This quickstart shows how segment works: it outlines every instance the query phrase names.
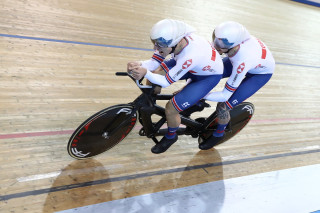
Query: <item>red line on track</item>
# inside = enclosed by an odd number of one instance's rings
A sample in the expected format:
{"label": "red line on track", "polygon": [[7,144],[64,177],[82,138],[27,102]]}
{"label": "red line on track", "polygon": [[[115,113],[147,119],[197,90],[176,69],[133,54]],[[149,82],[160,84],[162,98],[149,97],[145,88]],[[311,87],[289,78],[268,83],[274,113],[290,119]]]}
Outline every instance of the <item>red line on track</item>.
{"label": "red line on track", "polygon": [[279,119],[273,119],[257,120],[253,120],[249,122],[256,123],[271,123],[280,122],[295,121],[305,121],[316,120],[320,120],[320,118],[283,118]]}
{"label": "red line on track", "polygon": [[[11,139],[15,138],[34,137],[44,136],[57,135],[66,135],[70,134],[70,135],[75,131],[73,130],[62,130],[60,131],[52,131],[40,132],[20,133],[4,134],[0,134],[0,139]],[[316,120],[320,120],[320,118],[284,118],[280,119],[275,119],[255,120],[251,120],[250,123],[273,123],[277,122],[296,121],[305,121]],[[140,129],[141,127],[141,125],[136,125],[134,129]]]}
{"label": "red line on track", "polygon": [[27,137],[47,136],[54,135],[72,134],[74,130],[64,130],[60,131],[56,131],[38,132],[22,133],[4,134],[0,135],[0,139],[20,138]]}

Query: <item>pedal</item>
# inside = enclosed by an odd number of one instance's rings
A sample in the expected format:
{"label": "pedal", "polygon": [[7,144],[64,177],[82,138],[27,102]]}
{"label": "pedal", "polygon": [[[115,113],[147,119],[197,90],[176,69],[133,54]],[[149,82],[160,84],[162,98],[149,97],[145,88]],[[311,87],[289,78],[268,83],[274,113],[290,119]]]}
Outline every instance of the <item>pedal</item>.
{"label": "pedal", "polygon": [[141,128],[139,131],[139,135],[142,136],[146,136],[144,128]]}

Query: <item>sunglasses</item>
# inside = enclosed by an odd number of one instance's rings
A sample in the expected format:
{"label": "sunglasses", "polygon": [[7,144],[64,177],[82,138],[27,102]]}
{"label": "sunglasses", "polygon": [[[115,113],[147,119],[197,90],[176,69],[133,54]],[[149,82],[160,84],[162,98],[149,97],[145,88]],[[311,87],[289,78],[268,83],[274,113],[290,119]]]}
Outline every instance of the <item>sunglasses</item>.
{"label": "sunglasses", "polygon": [[152,43],[157,47],[162,48],[168,48],[172,41],[172,39],[170,40],[166,40],[162,37],[155,39],[151,39]]}

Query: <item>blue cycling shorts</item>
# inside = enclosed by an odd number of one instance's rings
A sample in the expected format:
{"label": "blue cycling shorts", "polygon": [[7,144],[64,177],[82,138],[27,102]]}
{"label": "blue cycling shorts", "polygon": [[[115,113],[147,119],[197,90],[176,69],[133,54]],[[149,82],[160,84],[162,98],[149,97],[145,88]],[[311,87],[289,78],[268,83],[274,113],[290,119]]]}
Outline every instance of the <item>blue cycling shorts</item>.
{"label": "blue cycling shorts", "polygon": [[[219,82],[222,77],[222,75],[211,75],[203,76],[195,75],[190,73],[186,73],[180,80],[186,80],[190,78],[192,79],[192,82],[187,85],[177,94],[171,99],[171,101],[173,105],[178,112],[180,112],[194,105],[195,104],[210,92]],[[170,70],[176,63],[174,59],[170,59],[163,62],[161,66],[165,66]]]}
{"label": "blue cycling shorts", "polygon": [[[237,105],[241,103],[250,97],[254,94],[260,89],[269,81],[272,76],[272,74],[253,74],[247,73],[245,77],[239,86],[229,99],[225,102],[228,108],[231,109]],[[224,69],[223,78],[230,77],[233,67],[229,59],[224,57],[223,61],[224,65]]]}

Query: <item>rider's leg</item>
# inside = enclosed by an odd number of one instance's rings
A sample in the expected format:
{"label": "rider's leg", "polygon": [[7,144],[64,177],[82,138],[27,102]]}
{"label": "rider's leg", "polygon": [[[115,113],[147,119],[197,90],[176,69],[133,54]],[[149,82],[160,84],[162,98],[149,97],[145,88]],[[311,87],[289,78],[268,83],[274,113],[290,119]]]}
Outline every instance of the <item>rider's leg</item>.
{"label": "rider's leg", "polygon": [[177,129],[178,129],[181,122],[181,119],[179,113],[174,107],[171,101],[170,101],[166,104],[166,108],[165,110],[167,122],[168,128],[168,132],[166,135],[167,138],[172,138],[174,137],[176,133],[175,133]]}
{"label": "rider's leg", "polygon": [[229,99],[229,100],[225,102],[228,108],[231,109],[244,101],[250,97],[254,94],[260,89],[269,81],[272,76],[272,74],[247,74],[246,76],[239,86]]}
{"label": "rider's leg", "polygon": [[178,137],[176,133],[175,133],[179,126],[181,122],[180,114],[179,113],[195,104],[196,103],[207,94],[214,88],[221,78],[221,75],[214,75],[212,76],[198,76],[196,79],[186,86],[167,103],[165,112],[167,120],[168,128],[169,132],[163,137],[159,143],[154,146],[151,150],[154,153],[161,153],[166,151],[173,143],[177,141]]}
{"label": "rider's leg", "polygon": [[[219,120],[218,123],[223,125],[219,126],[218,124],[218,129],[223,127],[223,126],[229,118],[230,120],[229,114],[228,114],[231,109],[253,95],[254,94],[269,81],[272,75],[273,74],[257,74],[255,75],[251,74],[247,74],[245,78],[237,89],[229,99],[229,100],[224,103],[219,103],[216,111],[221,110],[218,113]],[[205,141],[199,145],[199,148],[203,150],[209,149],[218,144],[222,139],[223,141],[223,137],[218,137],[218,134],[214,134],[218,131],[214,131],[216,132],[209,138]],[[223,107],[218,107],[220,106],[223,104]]]}
{"label": "rider's leg", "polygon": [[166,105],[165,112],[167,121],[168,129],[167,133],[166,134],[161,140],[160,142],[153,147],[152,147],[151,151],[156,154],[158,154],[166,151],[171,145],[177,141],[178,137],[176,133],[176,132],[178,129],[181,122],[181,119],[178,111],[174,108],[174,107],[170,100]]}
{"label": "rider's leg", "polygon": [[[218,120],[218,125],[217,130],[212,134],[216,137],[221,137],[224,135],[224,131],[230,120],[230,115],[229,110],[225,104],[226,103],[218,103],[216,108]],[[230,76],[232,72],[233,66],[229,58],[228,57],[224,57],[226,58],[223,58],[224,70],[222,78],[225,78],[230,77]]]}
{"label": "rider's leg", "polygon": [[[241,103],[245,100],[253,95],[269,81],[272,75],[270,74],[261,74],[255,75],[251,74],[247,74],[247,75],[235,92],[232,95],[229,99],[229,100],[224,103],[217,103],[218,124],[218,129],[223,128],[219,126],[227,125],[230,120],[230,115],[229,111],[234,107]],[[214,135],[219,138],[219,133],[217,130]],[[220,136],[222,136],[221,133]]]}
{"label": "rider's leg", "polygon": [[219,103],[218,103],[216,108],[218,120],[218,126],[216,130],[213,134],[216,137],[222,137],[224,134],[225,129],[228,124],[230,120],[230,113],[228,108],[225,103],[221,102]]}
{"label": "rider's leg", "polygon": [[216,145],[224,139],[224,133],[225,129],[228,124],[230,120],[230,113],[228,108],[225,103],[221,102],[217,104],[217,108],[216,109],[218,120],[218,124],[217,128],[210,137],[200,144],[199,143],[199,148],[203,150],[206,150],[211,148]]}

